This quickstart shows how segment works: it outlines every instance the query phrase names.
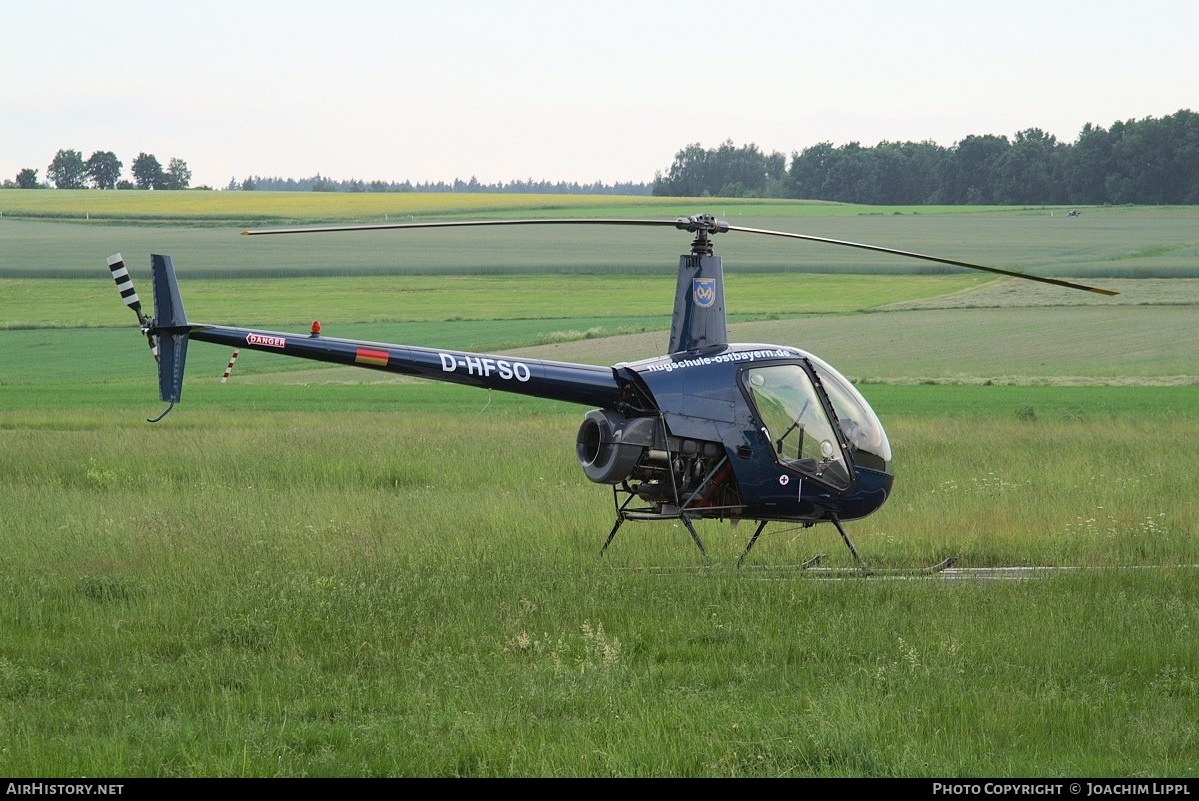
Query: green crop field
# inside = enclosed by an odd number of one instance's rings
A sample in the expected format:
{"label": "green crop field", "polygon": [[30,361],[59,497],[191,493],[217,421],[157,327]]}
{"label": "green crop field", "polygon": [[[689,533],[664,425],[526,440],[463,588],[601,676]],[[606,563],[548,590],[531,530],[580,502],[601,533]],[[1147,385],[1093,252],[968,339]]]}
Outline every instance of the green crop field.
{"label": "green crop field", "polygon": [[[1199,208],[1053,209],[893,209],[715,200],[18,191],[0,194],[0,772],[10,776],[1199,777],[1199,470],[1192,455],[1199,440]],[[689,238],[671,229],[535,228],[242,237],[244,227],[402,218],[671,217],[705,210],[742,225],[873,244],[1083,281],[1120,291],[1112,298],[809,242],[719,234],[733,340],[797,345],[821,356],[853,378],[880,414],[897,457],[895,494],[880,512],[846,527],[877,576],[819,574],[797,566],[818,553],[831,568],[855,566],[834,528],[771,528],[739,569],[750,527],[700,523],[709,558],[674,524],[626,524],[603,557],[597,556],[614,518],[611,491],[586,481],[573,450],[583,407],[243,352],[228,383],[220,382],[230,351],[193,342],[182,401],[162,422],[152,358],[104,263],[121,251],[148,305],[150,252],[172,254],[190,320],[302,331],[316,318],[330,335],[608,365],[665,350],[677,261]],[[963,573],[895,578],[885,573],[950,558]],[[973,572],[1028,569],[1011,581]]]}

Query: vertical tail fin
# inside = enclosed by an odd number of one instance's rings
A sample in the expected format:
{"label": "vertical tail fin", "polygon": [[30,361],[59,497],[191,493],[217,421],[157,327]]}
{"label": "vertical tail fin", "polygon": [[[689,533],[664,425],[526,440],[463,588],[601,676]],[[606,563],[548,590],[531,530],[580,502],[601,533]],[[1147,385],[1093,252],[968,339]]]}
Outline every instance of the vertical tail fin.
{"label": "vertical tail fin", "polygon": [[167,255],[151,255],[151,263],[155,312],[154,327],[159,341],[159,380],[161,400],[174,404],[180,400],[188,340],[188,327],[171,258]]}
{"label": "vertical tail fin", "polygon": [[689,352],[710,346],[726,344],[728,340],[724,295],[722,261],[719,256],[691,254],[680,257],[673,318],[669,344],[669,353]]}

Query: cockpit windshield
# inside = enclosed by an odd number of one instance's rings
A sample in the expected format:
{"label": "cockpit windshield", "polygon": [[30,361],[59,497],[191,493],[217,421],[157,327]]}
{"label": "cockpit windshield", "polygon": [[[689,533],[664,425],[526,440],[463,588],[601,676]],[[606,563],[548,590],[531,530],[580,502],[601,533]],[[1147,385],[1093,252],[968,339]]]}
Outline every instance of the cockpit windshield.
{"label": "cockpit windshield", "polygon": [[853,459],[858,466],[893,473],[892,454],[887,436],[877,416],[861,394],[843,375],[821,359],[808,354],[807,358],[815,369],[839,419],[842,430],[851,446]]}
{"label": "cockpit windshield", "polygon": [[775,458],[783,465],[815,477],[837,489],[847,489],[853,480],[840,443],[810,375],[798,363],[750,368],[744,372],[746,383],[772,446]]}

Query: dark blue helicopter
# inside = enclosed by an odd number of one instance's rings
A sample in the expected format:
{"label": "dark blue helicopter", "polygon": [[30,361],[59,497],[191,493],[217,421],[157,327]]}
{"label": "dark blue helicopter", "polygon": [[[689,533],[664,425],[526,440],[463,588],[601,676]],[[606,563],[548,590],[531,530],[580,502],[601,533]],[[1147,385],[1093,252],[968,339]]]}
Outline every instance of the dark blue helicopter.
{"label": "dark blue helicopter", "polygon": [[771,521],[806,527],[825,522],[835,526],[863,572],[870,572],[841,524],[879,510],[890,494],[894,479],[891,446],[877,415],[849,380],[817,356],[792,346],[728,343],[722,260],[713,254],[712,236],[733,231],[829,243],[964,267],[1109,295],[1116,292],[1064,281],[883,247],[807,235],[732,226],[707,214],[671,220],[518,220],[411,223],[245,231],[252,235],[491,225],[592,224],[670,226],[694,234],[689,253],[680,257],[668,354],[607,367],[324,337],[316,323],[307,335],[190,322],[186,318],[170,256],[151,255],[155,317],[146,317],[120,254],[108,258],[109,267],[126,304],[134,310],[158,362],[160,398],[170,406],[150,423],[160,421],[180,399],[188,342],[194,340],[485,388],[596,407],[585,414],[576,438],[576,456],[588,480],[612,487],[616,519],[600,551],[604,553],[625,521],[681,520],[702,553],[707,553],[693,523],[694,519],[753,520],[757,525],[737,564],[742,562]]}

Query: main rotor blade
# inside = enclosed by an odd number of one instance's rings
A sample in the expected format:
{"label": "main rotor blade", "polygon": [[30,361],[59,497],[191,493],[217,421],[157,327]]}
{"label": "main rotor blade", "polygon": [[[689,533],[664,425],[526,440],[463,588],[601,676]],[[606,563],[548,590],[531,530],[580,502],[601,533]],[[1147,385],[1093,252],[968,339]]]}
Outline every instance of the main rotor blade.
{"label": "main rotor blade", "polygon": [[653,219],[584,218],[444,221],[371,224],[244,230],[241,235],[266,235],[433,228],[476,227],[502,225],[605,225],[666,226],[703,235],[731,231],[819,242],[873,251],[977,270],[1111,296],[1119,294],[1115,291],[1057,279],[1039,276],[951,259],[885,247],[809,235],[730,225],[726,222],[707,215],[694,215],[673,220]]}
{"label": "main rotor blade", "polygon": [[750,228],[730,225],[728,230],[833,244],[912,258],[998,274],[1111,296],[1117,296],[1120,292],[1052,278],[1044,277],[956,260],[885,247],[809,235]]}
{"label": "main rotor blade", "polygon": [[615,219],[599,218],[595,219],[564,218],[554,219],[478,220],[344,225],[334,226],[243,230],[242,235],[263,235],[381,230],[459,227],[474,227],[504,225],[550,225],[554,224],[660,226],[679,227],[678,221],[654,219]]}

